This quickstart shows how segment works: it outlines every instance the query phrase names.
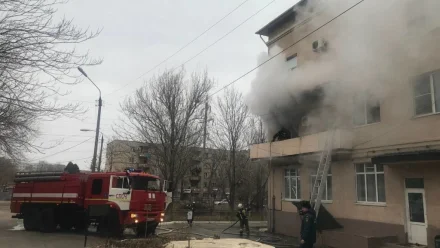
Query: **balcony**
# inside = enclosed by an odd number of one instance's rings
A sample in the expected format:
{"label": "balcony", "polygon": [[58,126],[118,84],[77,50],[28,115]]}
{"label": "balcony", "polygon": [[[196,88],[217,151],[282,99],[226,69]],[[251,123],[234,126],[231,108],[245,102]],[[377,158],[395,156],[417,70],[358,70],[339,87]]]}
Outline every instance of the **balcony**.
{"label": "balcony", "polygon": [[[270,143],[266,143],[256,144],[252,146],[251,145],[250,156],[251,159],[261,159],[273,157],[294,156],[294,155],[305,154],[313,153],[322,151],[327,138],[328,131],[314,134],[286,140]],[[352,148],[353,135],[351,131],[342,129],[336,129],[333,140],[333,150],[341,149],[346,150],[351,150]]]}

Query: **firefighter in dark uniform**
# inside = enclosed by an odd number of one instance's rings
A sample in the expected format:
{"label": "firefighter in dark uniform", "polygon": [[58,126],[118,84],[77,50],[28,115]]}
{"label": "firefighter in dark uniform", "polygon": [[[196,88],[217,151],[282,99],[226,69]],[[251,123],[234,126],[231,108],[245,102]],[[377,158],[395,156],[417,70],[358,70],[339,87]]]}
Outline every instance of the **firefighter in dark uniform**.
{"label": "firefighter in dark uniform", "polygon": [[240,224],[240,235],[244,234],[243,233],[243,228],[246,228],[246,233],[248,237],[250,232],[249,228],[248,213],[250,210],[250,208],[244,208],[242,204],[240,204],[242,203],[238,204],[238,211],[236,216],[239,218]]}
{"label": "firefighter in dark uniform", "polygon": [[301,237],[300,244],[301,242],[300,248],[313,248],[313,247],[316,242],[316,216],[315,212],[312,208],[310,202],[306,201],[302,201],[301,203],[301,207],[300,214],[302,217],[301,230],[300,237]]}

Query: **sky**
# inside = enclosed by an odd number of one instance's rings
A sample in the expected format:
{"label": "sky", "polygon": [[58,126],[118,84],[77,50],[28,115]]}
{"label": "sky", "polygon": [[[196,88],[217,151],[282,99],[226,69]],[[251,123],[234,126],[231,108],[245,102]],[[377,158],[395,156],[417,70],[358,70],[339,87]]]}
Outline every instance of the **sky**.
{"label": "sky", "polygon": [[[231,33],[201,54],[184,65],[187,72],[208,70],[210,76],[216,80],[216,89],[220,88],[257,66],[257,55],[268,50],[266,46],[255,32],[299,1],[295,0],[248,0],[230,15],[189,46],[154,70],[146,73],[203,32],[246,0],[133,0],[127,1],[105,0],[74,0],[58,7],[58,14],[74,21],[77,26],[93,30],[103,29],[98,37],[78,46],[79,51],[89,51],[92,56],[104,59],[103,64],[91,67],[82,67],[102,91],[103,104],[101,118],[101,130],[105,138],[104,143],[102,169],[105,164],[105,142],[114,135],[112,128],[121,116],[119,104],[146,80],[166,69],[170,69],[180,65],[234,29]],[[87,80],[82,83],[68,88],[70,94],[56,99],[62,103],[79,103],[89,111],[80,119],[63,118],[53,121],[40,123],[41,136],[33,143],[48,148],[39,153],[29,153],[25,156],[31,162],[45,161],[66,164],[70,161],[78,164],[81,169],[88,169],[93,155],[94,141],[94,132],[81,132],[80,128],[94,130],[96,126],[98,90]],[[250,83],[256,74],[251,73],[233,85],[245,95],[249,90]],[[235,28],[248,18],[251,18],[238,28]]]}

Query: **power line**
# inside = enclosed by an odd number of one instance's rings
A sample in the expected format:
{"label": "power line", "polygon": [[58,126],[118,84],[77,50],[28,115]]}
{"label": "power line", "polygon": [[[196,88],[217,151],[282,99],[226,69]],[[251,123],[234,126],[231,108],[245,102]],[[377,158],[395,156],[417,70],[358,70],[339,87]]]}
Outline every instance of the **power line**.
{"label": "power line", "polygon": [[39,134],[39,136],[53,136],[68,137],[93,137],[95,136],[81,135],[74,135],[58,134],[42,133],[43,134]]}
{"label": "power line", "polygon": [[238,25],[221,37],[212,43],[194,56],[187,60],[185,62],[178,66],[170,70],[173,71],[178,68],[181,67],[192,60],[197,57],[204,52],[213,46],[233,32],[248,21],[249,20],[259,13],[265,9],[270,5],[276,1],[277,0],[273,0],[253,14]]}
{"label": "power line", "polygon": [[366,0],[361,0],[355,4],[338,15],[322,25],[305,36],[290,45],[271,57],[261,63],[252,69],[243,74],[236,79],[231,82],[218,90],[209,96],[210,97],[214,95],[228,87],[243,78],[257,69],[270,61],[292,47],[310,36],[327,25],[346,13],[360,4]]}
{"label": "power line", "polygon": [[95,137],[90,137],[90,138],[77,144],[66,149],[49,155],[33,160],[32,160],[29,162],[39,161],[39,160],[47,158],[61,153],[67,151],[76,147],[87,142],[88,141],[94,138]]}
{"label": "power line", "polygon": [[142,74],[138,77],[130,82],[126,84],[122,87],[116,90],[109,93],[108,95],[112,94],[124,88],[128,85],[141,78],[147,74],[154,70],[167,61],[179,53],[197,40],[221,22],[238,9],[247,2],[250,0],[246,0],[242,2],[236,7],[231,11],[224,16],[200,34],[180,48],[175,52],[151,68],[146,72]]}

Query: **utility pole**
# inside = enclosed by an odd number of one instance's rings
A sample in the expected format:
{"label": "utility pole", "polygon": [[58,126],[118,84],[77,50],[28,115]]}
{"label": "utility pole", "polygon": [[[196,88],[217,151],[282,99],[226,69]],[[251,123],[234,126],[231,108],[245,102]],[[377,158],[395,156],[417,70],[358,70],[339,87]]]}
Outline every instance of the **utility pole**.
{"label": "utility pole", "polygon": [[[110,152],[110,157],[109,168],[109,172],[113,171],[112,170],[113,164],[113,150],[111,147]],[[108,148],[108,145],[107,146]]]}
{"label": "utility pole", "polygon": [[100,172],[101,170],[101,164],[102,154],[103,146],[104,138],[102,134],[101,143],[100,152],[98,164],[98,168],[97,171]]}
{"label": "utility pole", "polygon": [[[204,125],[203,140],[202,165],[201,171],[202,175],[205,173],[203,173],[206,156],[206,144],[207,134],[208,110],[209,107],[208,102],[208,98],[206,98],[204,113]],[[210,192],[208,192],[208,199],[211,200]],[[203,198],[203,189],[202,191],[202,200]],[[204,183],[205,178],[202,176]],[[208,184],[207,190],[210,188]],[[202,185],[201,185],[202,187],[204,186]]]}
{"label": "utility pole", "polygon": [[209,107],[207,99],[205,104],[204,119],[204,125],[203,142],[203,153],[205,153],[206,147],[207,131],[207,125],[208,109]]}
{"label": "utility pole", "polygon": [[93,82],[91,78],[89,78],[85,71],[80,67],[78,67],[78,70],[97,88],[99,92],[98,109],[97,125],[96,129],[95,142],[94,151],[91,169],[92,172],[95,172],[96,168],[97,152],[99,137],[100,127],[101,109],[102,105],[101,92],[100,88]]}
{"label": "utility pole", "polygon": [[92,169],[91,167],[92,172],[95,172],[96,168],[97,153],[99,137],[100,122],[101,116],[101,114],[102,100],[100,95],[98,102],[98,110],[97,125],[96,129],[95,142],[93,158],[93,162]]}

